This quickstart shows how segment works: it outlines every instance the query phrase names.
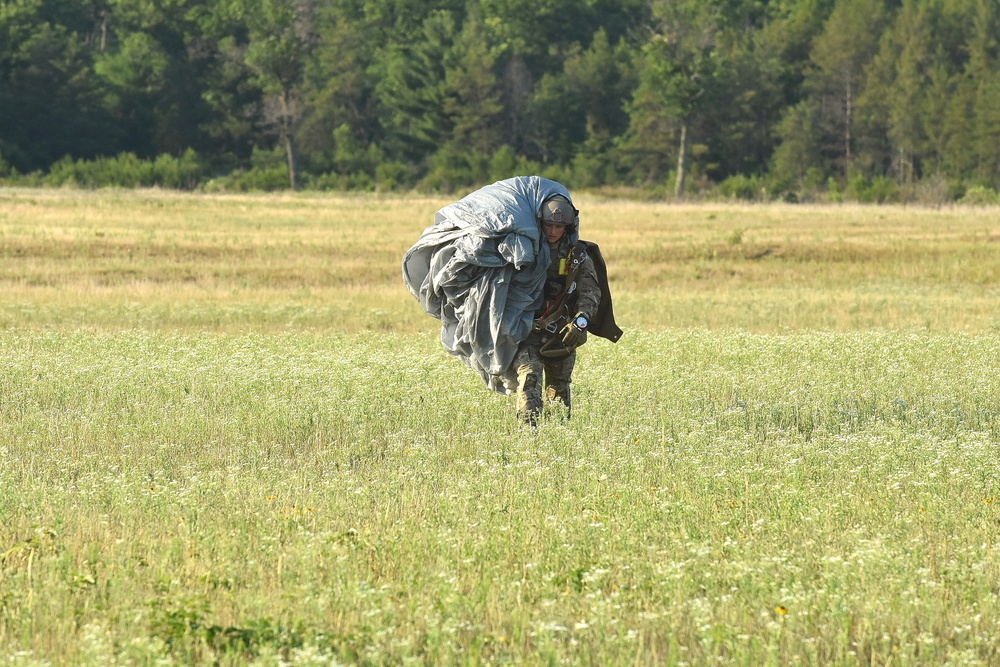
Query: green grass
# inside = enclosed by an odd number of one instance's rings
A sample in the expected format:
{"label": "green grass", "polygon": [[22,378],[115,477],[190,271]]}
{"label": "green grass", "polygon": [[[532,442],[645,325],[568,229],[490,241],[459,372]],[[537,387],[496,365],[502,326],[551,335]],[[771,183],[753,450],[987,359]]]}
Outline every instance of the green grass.
{"label": "green grass", "polygon": [[[716,257],[752,243],[751,232],[730,244],[726,229],[683,222],[706,211],[650,206],[643,215],[675,216],[671,234],[597,237],[618,256],[623,338],[617,345],[595,340],[581,350],[571,422],[551,418],[534,431],[518,425],[512,398],[488,392],[475,374],[443,351],[432,319],[410,311],[410,296],[373,254],[371,276],[340,301],[333,273],[316,267],[321,251],[296,261],[295,245],[325,247],[331,224],[357,230],[354,244],[375,237],[346,199],[340,223],[326,200],[301,203],[303,223],[275,223],[271,233],[233,231],[248,220],[283,207],[271,199],[23,191],[7,197],[39,199],[34,213],[0,212],[0,311],[5,319],[0,332],[0,665],[323,664],[991,665],[1000,662],[1000,343],[990,309],[992,250],[977,214],[873,209],[846,212],[858,219],[892,216],[895,240],[914,261],[875,265],[855,253],[850,261],[823,230],[781,220],[788,239],[816,236],[812,281],[788,246],[770,278],[711,275],[708,286],[682,283],[700,262],[752,272],[762,260],[624,255],[689,233],[722,238]],[[165,249],[133,261],[135,274],[105,287],[94,281],[102,262],[124,261],[119,254],[86,250],[71,239],[139,238],[153,230]],[[426,225],[406,219],[415,202],[391,199],[381,210],[398,210],[384,238],[388,258]],[[768,229],[785,209],[738,209],[741,225]],[[289,283],[249,280],[253,266],[300,276]],[[102,238],[85,222],[102,206],[111,212]],[[683,327],[646,313],[646,305],[676,314]],[[910,215],[929,220],[919,233],[899,222]],[[846,274],[873,276],[864,287],[833,269],[840,260]],[[661,285],[639,279],[659,271],[674,276]],[[824,315],[823,304],[844,305],[843,316]],[[609,214],[632,204],[594,202]],[[984,262],[973,269],[960,261],[977,252]],[[154,213],[161,198],[177,216]],[[33,256],[24,251],[33,235],[41,239]]]}
{"label": "green grass", "polygon": [[142,664],[153,661],[277,664],[278,657],[311,665],[309,657],[370,664],[516,662],[811,664],[914,663],[993,664],[998,656],[1000,558],[999,379],[1000,338],[990,335],[635,333],[615,347],[586,350],[577,379],[577,417],[543,424],[536,434],[517,425],[510,399],[491,394],[426,336],[170,335],[135,331],[116,333],[9,333],[0,336],[3,365],[0,514],[4,515],[0,637],[8,647],[60,662]]}

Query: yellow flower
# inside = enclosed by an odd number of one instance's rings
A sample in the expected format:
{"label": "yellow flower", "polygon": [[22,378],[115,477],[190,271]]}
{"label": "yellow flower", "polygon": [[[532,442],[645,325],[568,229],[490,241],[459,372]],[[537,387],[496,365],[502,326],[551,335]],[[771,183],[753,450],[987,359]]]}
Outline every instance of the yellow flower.
{"label": "yellow flower", "polygon": [[782,606],[778,605],[780,606],[775,607],[775,612],[779,615],[783,615],[787,614],[788,611],[786,607]]}

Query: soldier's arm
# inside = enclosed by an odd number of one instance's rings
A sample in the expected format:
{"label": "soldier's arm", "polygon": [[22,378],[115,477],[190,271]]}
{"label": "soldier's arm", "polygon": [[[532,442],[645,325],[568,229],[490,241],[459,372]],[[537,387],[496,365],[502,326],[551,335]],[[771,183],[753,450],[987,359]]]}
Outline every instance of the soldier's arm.
{"label": "soldier's arm", "polygon": [[576,309],[580,312],[586,312],[591,318],[595,315],[600,304],[602,294],[593,261],[588,254],[581,265],[576,277],[577,293]]}

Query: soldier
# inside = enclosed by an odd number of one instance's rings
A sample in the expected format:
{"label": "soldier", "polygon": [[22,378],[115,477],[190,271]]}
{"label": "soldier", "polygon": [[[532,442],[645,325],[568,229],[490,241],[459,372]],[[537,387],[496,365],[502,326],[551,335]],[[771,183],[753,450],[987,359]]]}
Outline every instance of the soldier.
{"label": "soldier", "polygon": [[578,212],[569,200],[561,195],[557,195],[542,203],[539,222],[551,256],[540,306],[537,310],[532,332],[519,346],[513,362],[517,375],[517,407],[519,419],[534,427],[543,412],[543,386],[545,397],[550,403],[561,403],[568,419],[571,409],[571,382],[576,359],[576,348],[586,342],[590,324],[602,301],[602,288],[593,259],[588,252],[589,244],[578,239]]}
{"label": "soldier", "polygon": [[402,273],[407,288],[429,315],[441,320],[441,341],[447,350],[478,372],[489,388],[501,393],[518,395],[518,413],[524,421],[535,426],[543,411],[542,389],[551,401],[561,404],[569,416],[570,385],[577,349],[591,334],[616,342],[623,333],[615,323],[605,264],[597,244],[579,239],[579,218],[566,187],[536,175],[502,180],[484,187],[437,211],[434,223],[403,256]]}

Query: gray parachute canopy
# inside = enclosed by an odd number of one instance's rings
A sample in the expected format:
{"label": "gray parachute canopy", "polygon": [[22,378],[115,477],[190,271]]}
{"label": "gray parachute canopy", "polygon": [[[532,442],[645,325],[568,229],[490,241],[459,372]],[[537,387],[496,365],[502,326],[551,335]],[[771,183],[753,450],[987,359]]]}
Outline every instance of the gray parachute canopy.
{"label": "gray parachute canopy", "polygon": [[[538,220],[542,203],[554,195],[562,195],[571,201],[567,188],[557,182],[535,176],[506,179],[486,186],[439,210],[432,226],[427,228],[403,257],[402,272],[405,284],[427,313],[442,321],[441,340],[446,349],[479,373],[490,388],[503,393],[513,392],[517,376],[511,366],[518,345],[529,336],[536,309],[540,303],[550,257]],[[578,224],[566,229],[571,243],[578,240]]]}

